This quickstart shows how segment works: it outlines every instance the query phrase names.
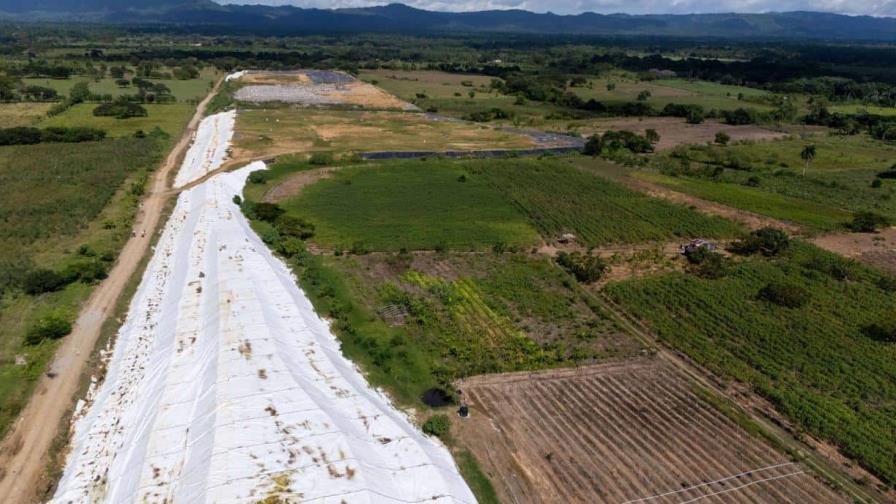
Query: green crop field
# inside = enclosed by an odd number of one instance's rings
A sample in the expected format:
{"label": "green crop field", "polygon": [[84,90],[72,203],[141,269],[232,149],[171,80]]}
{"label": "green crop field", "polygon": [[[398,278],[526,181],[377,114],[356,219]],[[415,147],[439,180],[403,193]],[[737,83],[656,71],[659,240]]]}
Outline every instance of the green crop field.
{"label": "green crop field", "polygon": [[194,105],[183,102],[171,104],[152,104],[144,105],[148,113],[147,117],[137,117],[122,119],[107,116],[97,117],[92,114],[97,105],[85,103],[75,105],[60,114],[41,121],[37,126],[44,127],[54,126],[69,127],[85,126],[106,130],[109,137],[120,137],[133,136],[138,129],[148,133],[156,127],[162,128],[172,139],[177,139],[185,127],[195,109]]}
{"label": "green crop field", "polygon": [[[772,260],[747,258],[722,279],[710,280],[681,273],[608,285],[606,293],[633,316],[646,322],[662,339],[717,374],[749,384],[775,404],[802,429],[838,445],[849,456],[856,459],[892,485],[896,482],[896,349],[896,345],[874,338],[872,326],[893,327],[896,310],[896,296],[886,289],[878,273],[808,245],[796,243],[785,257]],[[785,308],[757,299],[758,290],[775,281],[802,286],[810,295],[808,303],[798,308]]]}
{"label": "green crop field", "polygon": [[521,214],[483,179],[472,177],[461,180],[465,173],[462,164],[433,159],[428,161],[401,162],[372,168],[348,168],[338,171],[333,178],[321,181],[305,189],[299,197],[284,203],[285,208],[317,224],[315,242],[332,249],[349,249],[357,243],[370,250],[429,249],[443,248],[458,249],[486,249],[499,242],[514,246],[533,246],[539,243],[538,235]]}
{"label": "green crop field", "polygon": [[[589,246],[700,237],[730,237],[738,234],[740,230],[735,224],[720,218],[708,217],[686,208],[630,190],[615,183],[577,168],[571,164],[583,161],[577,159],[518,159],[499,162],[488,161],[470,162],[468,166],[473,179],[482,177],[504,194],[527,215],[547,240],[554,240],[564,233],[574,233],[582,244]],[[586,163],[606,163],[600,160],[587,160]]]}
{"label": "green crop field", "polygon": [[[138,197],[128,188],[142,179],[160,161],[165,143],[152,138],[126,138],[74,144],[47,144],[0,147],[0,435],[4,432],[26,401],[34,384],[43,372],[57,344],[56,340],[45,340],[36,345],[24,344],[24,333],[37,319],[52,313],[63,313],[68,318],[73,318],[80,304],[90,294],[91,286],[81,282],[72,283],[59,291],[33,296],[21,293],[16,286],[26,271],[36,268],[61,269],[73,263],[98,260],[109,263],[129,233]],[[76,251],[82,245],[88,246],[84,255]]]}

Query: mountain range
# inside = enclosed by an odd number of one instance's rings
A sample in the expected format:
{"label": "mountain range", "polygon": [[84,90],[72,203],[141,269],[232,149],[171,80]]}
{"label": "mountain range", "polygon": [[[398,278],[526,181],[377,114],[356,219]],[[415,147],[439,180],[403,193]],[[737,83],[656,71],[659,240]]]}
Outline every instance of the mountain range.
{"label": "mountain range", "polygon": [[495,10],[472,12],[440,12],[423,10],[397,4],[375,7],[335,9],[308,9],[289,6],[221,5],[209,0],[3,0],[0,4],[0,17],[21,20],[80,21],[122,24],[174,24],[252,32],[293,33],[387,32],[413,34],[494,33],[549,34],[602,36],[635,35],[738,38],[763,38],[896,41],[896,19],[813,12],[797,12],[746,14],[639,15],[582,13],[577,15],[561,15],[514,10]]}

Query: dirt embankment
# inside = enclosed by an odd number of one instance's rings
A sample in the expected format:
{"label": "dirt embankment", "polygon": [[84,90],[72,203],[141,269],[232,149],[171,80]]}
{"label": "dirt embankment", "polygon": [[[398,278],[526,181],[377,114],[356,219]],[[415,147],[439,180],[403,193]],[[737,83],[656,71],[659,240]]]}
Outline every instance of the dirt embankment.
{"label": "dirt embankment", "polygon": [[705,121],[699,124],[689,124],[680,118],[672,117],[656,117],[654,118],[617,118],[599,122],[594,125],[596,132],[602,132],[608,130],[626,130],[642,134],[648,129],[655,129],[660,136],[660,140],[655,146],[658,151],[667,150],[683,144],[703,144],[713,142],[717,133],[723,132],[729,135],[732,142],[743,141],[760,141],[777,139],[787,137],[786,133],[771,130],[755,125],[730,125],[714,121]]}
{"label": "dirt embankment", "polygon": [[837,233],[820,236],[812,240],[814,244],[829,251],[851,258],[896,275],[896,227],[892,227],[876,233]]}
{"label": "dirt embankment", "polygon": [[138,233],[127,241],[108,277],[93,292],[81,309],[73,330],[60,344],[51,366],[55,374],[54,378],[44,377],[37,386],[28,404],[0,445],[0,492],[3,502],[16,503],[27,503],[35,500],[39,480],[46,469],[47,454],[60,428],[68,428],[61,423],[73,406],[80,379],[98,339],[103,324],[114,309],[117,301],[148,249],[166,204],[168,195],[169,175],[182,161],[209,101],[217,91],[220,81],[207,97],[199,104],[182,137],[153,176],[148,192],[142,203],[142,212],[135,220],[134,228],[145,232]]}

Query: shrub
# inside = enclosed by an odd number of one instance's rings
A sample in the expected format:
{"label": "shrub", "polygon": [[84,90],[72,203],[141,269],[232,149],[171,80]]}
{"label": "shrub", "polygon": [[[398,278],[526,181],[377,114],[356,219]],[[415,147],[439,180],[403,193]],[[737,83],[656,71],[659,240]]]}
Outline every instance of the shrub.
{"label": "shrub", "polygon": [[870,185],[871,188],[878,188],[882,187],[882,182],[881,178],[875,178]]}
{"label": "shrub", "polygon": [[867,211],[862,211],[855,214],[852,221],[846,226],[851,230],[855,232],[860,232],[869,233],[876,232],[879,228],[889,226],[890,222],[888,218],[882,215]]}
{"label": "shrub", "polygon": [[242,205],[242,199],[240,195],[234,195],[232,199],[232,201],[235,205],[239,206]]}
{"label": "shrub", "polygon": [[557,263],[576,278],[579,281],[585,283],[591,283],[600,279],[603,275],[608,267],[604,260],[598,256],[584,255],[578,252],[567,253],[562,251],[556,258]]}
{"label": "shrub", "polygon": [[779,229],[770,227],[766,227],[761,229],[754,231],[746,239],[738,241],[731,245],[731,250],[736,253],[747,255],[759,252],[766,256],[774,256],[779,254],[786,250],[789,246],[790,242],[788,235],[783,231]]}
{"label": "shrub", "polygon": [[265,170],[257,170],[252,172],[251,172],[247,178],[247,182],[254,184],[265,184],[268,180],[268,172]]}
{"label": "shrub", "polygon": [[253,214],[256,219],[272,223],[278,219],[285,211],[275,203],[260,202],[253,205]]}
{"label": "shrub", "polygon": [[311,155],[309,159],[309,163],[313,165],[325,165],[333,163],[333,158],[332,154],[328,153],[317,152]]}
{"label": "shrub", "polygon": [[36,295],[48,292],[56,291],[64,287],[67,283],[63,277],[54,271],[46,269],[38,269],[30,272],[24,277],[23,286],[24,291],[30,295]]}
{"label": "shrub", "polygon": [[698,247],[685,255],[690,265],[689,270],[694,274],[701,277],[711,279],[722,278],[727,274],[728,266],[727,261],[723,255],[704,247]]}
{"label": "shrub", "polygon": [[315,227],[312,223],[308,222],[301,218],[285,214],[279,216],[274,223],[276,228],[281,235],[294,237],[302,240],[306,240],[314,235]]}
{"label": "shrub", "polygon": [[867,337],[876,341],[890,343],[896,343],[896,320],[890,321],[869,324],[861,328],[862,334]]}
{"label": "shrub", "polygon": [[0,145],[31,145],[40,143],[42,136],[41,132],[38,128],[28,127],[15,127],[9,128],[0,129]]}
{"label": "shrub", "polygon": [[68,283],[79,281],[90,284],[107,278],[107,269],[106,265],[99,261],[93,260],[77,262],[69,265],[64,269],[62,275]]}
{"label": "shrub", "polygon": [[146,108],[139,104],[126,101],[126,100],[119,99],[111,103],[105,103],[98,106],[93,110],[93,115],[100,117],[106,116],[121,119],[136,117],[146,117],[148,114]]}
{"label": "shrub", "polygon": [[741,125],[752,124],[756,122],[756,115],[754,111],[743,108],[739,108],[732,111],[722,111],[722,116],[725,122],[732,125]]}
{"label": "shrub", "polygon": [[809,292],[805,289],[799,286],[791,284],[778,282],[773,282],[760,289],[757,295],[758,298],[780,306],[793,309],[801,307],[808,303],[810,296]]}
{"label": "shrub", "polygon": [[58,339],[70,333],[73,328],[67,317],[60,313],[52,313],[38,319],[27,331],[25,337],[26,344],[33,345],[37,344],[46,339]]}
{"label": "shrub", "polygon": [[589,138],[585,144],[583,154],[591,156],[597,156],[601,153],[603,144],[600,135],[594,134]]}
{"label": "shrub", "polygon": [[722,131],[715,133],[715,143],[723,146],[728,144],[731,139],[730,135]]}
{"label": "shrub", "polygon": [[450,421],[446,414],[437,414],[432,416],[423,424],[422,429],[424,433],[444,439],[447,437],[450,432]]}

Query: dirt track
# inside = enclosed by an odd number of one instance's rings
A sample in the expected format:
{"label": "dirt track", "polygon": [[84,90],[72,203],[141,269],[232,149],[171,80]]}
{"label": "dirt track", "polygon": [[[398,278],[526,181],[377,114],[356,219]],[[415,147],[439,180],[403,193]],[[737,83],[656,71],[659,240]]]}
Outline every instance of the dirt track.
{"label": "dirt track", "polygon": [[135,219],[134,229],[147,231],[138,234],[127,241],[108,277],[96,288],[83,306],[71,334],[64,338],[50,367],[57,375],[53,378],[43,377],[36,387],[31,399],[0,446],[0,494],[4,503],[27,503],[36,500],[37,483],[46,468],[47,454],[67,413],[72,408],[82,374],[94,349],[104,323],[113,311],[118,300],[148,249],[169,195],[166,190],[169,183],[169,176],[182,160],[209,101],[218,88],[217,84],[210,94],[199,104],[182,137],[153,176],[148,193],[142,204],[142,214]]}

